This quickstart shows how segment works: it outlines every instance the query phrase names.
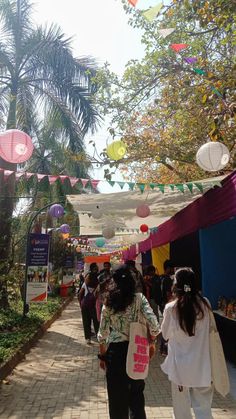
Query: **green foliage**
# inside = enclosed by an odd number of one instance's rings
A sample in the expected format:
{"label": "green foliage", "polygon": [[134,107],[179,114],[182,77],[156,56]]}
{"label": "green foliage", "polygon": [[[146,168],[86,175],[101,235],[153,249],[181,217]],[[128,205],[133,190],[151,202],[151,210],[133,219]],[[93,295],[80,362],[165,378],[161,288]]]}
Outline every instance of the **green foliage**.
{"label": "green foliage", "polygon": [[0,363],[5,361],[17,351],[23,344],[29,340],[43,323],[51,318],[56,311],[60,308],[62,299],[59,297],[52,298],[50,296],[47,303],[38,305],[36,304],[30,306],[30,311],[25,319],[22,315],[23,308],[22,303],[12,303],[10,310],[0,310]]}

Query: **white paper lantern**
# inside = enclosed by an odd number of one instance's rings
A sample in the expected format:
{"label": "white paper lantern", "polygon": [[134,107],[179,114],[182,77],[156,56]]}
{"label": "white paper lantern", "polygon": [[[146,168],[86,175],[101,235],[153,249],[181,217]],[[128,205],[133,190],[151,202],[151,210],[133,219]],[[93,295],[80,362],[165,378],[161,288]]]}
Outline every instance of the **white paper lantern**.
{"label": "white paper lantern", "polygon": [[102,231],[102,234],[105,239],[110,239],[114,237],[115,235],[115,231],[113,227],[111,226],[105,226]]}
{"label": "white paper lantern", "polygon": [[97,220],[102,218],[103,213],[102,212],[102,211],[99,207],[98,205],[92,212],[92,214],[91,214],[93,218]]}
{"label": "white paper lantern", "polygon": [[197,163],[203,170],[208,171],[218,171],[224,168],[228,163],[230,158],[230,154],[228,148],[223,144],[219,142],[209,142],[201,146],[196,155],[196,159]]}

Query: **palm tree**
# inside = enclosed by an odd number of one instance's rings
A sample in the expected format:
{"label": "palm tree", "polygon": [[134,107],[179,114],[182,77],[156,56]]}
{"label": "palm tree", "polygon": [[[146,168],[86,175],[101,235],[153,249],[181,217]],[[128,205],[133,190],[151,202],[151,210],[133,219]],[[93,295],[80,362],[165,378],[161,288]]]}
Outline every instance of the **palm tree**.
{"label": "palm tree", "polygon": [[[2,129],[19,128],[33,136],[38,126],[38,115],[44,113],[52,120],[59,120],[63,127],[62,134],[64,140],[74,153],[80,150],[83,143],[84,134],[90,129],[94,130],[98,119],[98,115],[93,100],[93,94],[97,88],[92,81],[96,70],[94,61],[90,58],[74,59],[70,46],[70,39],[66,38],[60,29],[54,25],[44,28],[40,26],[34,26],[32,22],[32,5],[30,0],[0,0],[0,116],[0,122]],[[11,178],[6,186],[0,179],[0,263],[8,259],[10,244],[11,223],[14,206],[15,181]],[[0,168],[11,170],[16,170],[16,165],[6,162],[0,158]]]}

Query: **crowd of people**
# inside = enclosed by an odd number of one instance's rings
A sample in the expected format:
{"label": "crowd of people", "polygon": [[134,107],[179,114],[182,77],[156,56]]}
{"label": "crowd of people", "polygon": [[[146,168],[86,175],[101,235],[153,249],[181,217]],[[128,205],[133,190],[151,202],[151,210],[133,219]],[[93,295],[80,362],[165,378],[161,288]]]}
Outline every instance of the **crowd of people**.
{"label": "crowd of people", "polygon": [[85,339],[91,345],[91,326],[92,322],[100,350],[98,355],[100,366],[106,373],[110,419],[145,419],[144,380],[131,378],[127,372],[127,355],[130,342],[130,331],[131,323],[136,321],[135,316],[138,304],[143,321],[148,329],[149,351],[148,356],[150,360],[155,354],[157,336],[160,342],[160,351],[163,356],[162,370],[167,374],[171,384],[174,415],[175,419],[192,419],[191,408],[193,409],[196,419],[212,419],[211,406],[213,394],[209,342],[210,314],[210,303],[200,294],[194,272],[189,268],[179,268],[174,274],[174,266],[168,259],[164,264],[164,275],[159,275],[154,266],[148,266],[145,270],[143,277],[136,267],[134,261],[128,261],[123,265],[113,272],[109,262],[105,262],[103,270],[99,272],[98,266],[94,263],[90,265],[90,269],[83,279],[78,296],[81,308]]}

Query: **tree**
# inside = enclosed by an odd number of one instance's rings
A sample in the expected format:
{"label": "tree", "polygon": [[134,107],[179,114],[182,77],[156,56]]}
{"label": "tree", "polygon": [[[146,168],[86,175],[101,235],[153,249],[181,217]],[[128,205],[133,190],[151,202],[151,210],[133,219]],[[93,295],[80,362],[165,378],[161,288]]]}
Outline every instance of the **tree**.
{"label": "tree", "polygon": [[[61,129],[61,138],[74,154],[81,149],[85,133],[90,129],[93,131],[99,118],[94,104],[93,97],[96,87],[92,80],[96,72],[95,62],[90,58],[74,59],[70,46],[70,41],[55,24],[45,29],[41,26],[34,26],[32,22],[32,5],[30,0],[0,0],[0,23],[1,31],[0,54],[0,120],[2,129],[18,128],[34,136],[38,126],[38,116],[43,110],[50,120],[59,121]],[[14,202],[15,184],[13,178],[6,184],[0,181],[0,258],[2,262],[7,261],[10,247],[11,223],[14,206]],[[7,162],[0,158],[0,167],[4,169],[16,170],[16,165]]]}
{"label": "tree", "polygon": [[[112,119],[112,128],[116,135],[123,138],[127,145],[127,157],[119,162],[130,168],[137,181],[164,182],[179,182],[206,177],[206,173],[200,170],[195,162],[196,150],[209,139],[223,141],[231,152],[231,160],[226,170],[232,169],[235,165],[235,85],[233,53],[235,44],[234,7],[230,0],[212,0],[182,1],[174,0],[162,8],[157,18],[152,22],[148,22],[138,10],[129,6],[123,1],[125,10],[130,14],[130,24],[143,30],[142,41],[145,47],[145,56],[141,62],[134,60],[128,63],[121,79],[111,72],[107,63],[97,78],[102,86],[98,93],[98,100],[105,114],[110,112]],[[183,43],[189,45],[177,54],[169,46],[175,43]],[[158,31],[165,28],[176,28],[166,39]],[[190,57],[197,57],[196,63],[190,64],[185,60]]]}

